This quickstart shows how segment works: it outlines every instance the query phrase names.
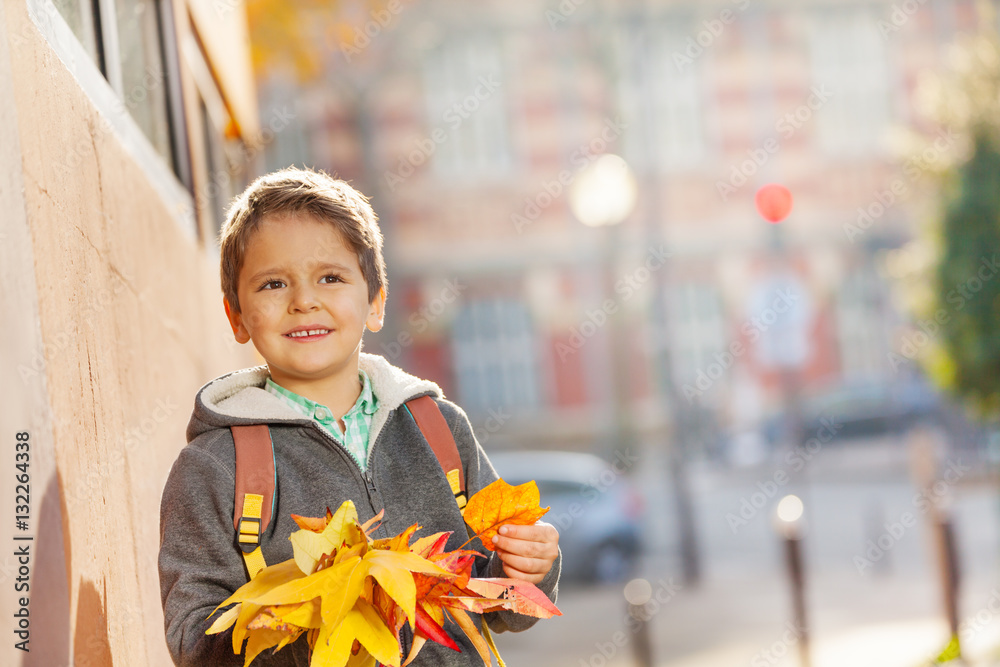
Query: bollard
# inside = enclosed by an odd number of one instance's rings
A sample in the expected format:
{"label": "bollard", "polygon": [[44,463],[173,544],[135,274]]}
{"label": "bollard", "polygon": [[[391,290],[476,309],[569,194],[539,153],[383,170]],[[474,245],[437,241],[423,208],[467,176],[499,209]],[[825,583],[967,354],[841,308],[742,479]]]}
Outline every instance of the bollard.
{"label": "bollard", "polygon": [[652,597],[652,587],[646,579],[633,579],[626,584],[624,591],[629,617],[635,620],[631,643],[635,663],[637,667],[653,667],[652,648],[649,627],[650,615],[648,605]]}
{"label": "bollard", "polygon": [[779,502],[776,514],[776,527],[783,538],[789,577],[791,586],[794,622],[799,630],[798,644],[800,659],[800,667],[810,667],[811,663],[808,626],[804,592],[805,582],[801,544],[801,519],[805,509],[802,502],[796,495],[787,495]]}

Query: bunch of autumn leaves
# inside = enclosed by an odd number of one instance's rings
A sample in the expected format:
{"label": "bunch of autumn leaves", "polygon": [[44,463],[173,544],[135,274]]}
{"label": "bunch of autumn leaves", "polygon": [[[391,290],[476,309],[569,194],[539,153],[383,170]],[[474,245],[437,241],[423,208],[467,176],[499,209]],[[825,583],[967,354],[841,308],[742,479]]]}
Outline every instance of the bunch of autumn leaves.
{"label": "bunch of autumn leaves", "polygon": [[[312,653],[311,667],[373,667],[377,662],[392,667],[401,667],[400,629],[408,623],[415,638],[402,666],[410,664],[428,640],[460,650],[443,627],[449,617],[466,633],[487,666],[491,650],[504,665],[486,628],[484,638],[469,614],[505,609],[543,619],[562,614],[532,583],[513,579],[472,577],[473,563],[479,552],[461,549],[444,551],[450,533],[437,533],[411,541],[419,526],[415,524],[394,538],[371,539],[384,513],[361,525],[353,502],[347,500],[337,511],[320,518],[292,517],[301,529],[290,536],[295,558],[266,568],[215,609],[237,602],[209,627],[207,634],[221,633],[233,625],[233,650],[238,654],[246,640],[245,666],[267,648],[281,649],[306,633]],[[539,507],[538,487],[532,482],[515,487],[498,480],[470,498],[464,512],[466,524],[488,549],[493,549],[492,539],[502,524],[531,525],[549,509]]]}

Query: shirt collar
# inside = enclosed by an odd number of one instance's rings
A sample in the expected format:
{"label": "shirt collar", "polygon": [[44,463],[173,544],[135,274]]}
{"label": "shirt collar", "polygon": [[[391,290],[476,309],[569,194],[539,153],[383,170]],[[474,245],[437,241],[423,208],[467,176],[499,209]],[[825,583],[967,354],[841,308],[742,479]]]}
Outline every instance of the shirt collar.
{"label": "shirt collar", "polygon": [[362,390],[355,407],[359,407],[366,415],[373,415],[377,409],[377,400],[374,394],[369,377],[365,371],[359,369],[359,377],[362,382]]}
{"label": "shirt collar", "polygon": [[[276,383],[268,376],[265,385],[265,390],[282,399],[298,411],[307,416],[322,421],[333,421],[332,412],[325,406],[289,390]],[[359,379],[362,383],[362,389],[355,404],[345,417],[360,410],[367,415],[373,415],[377,409],[377,399],[373,391],[369,377],[364,370],[359,369]]]}

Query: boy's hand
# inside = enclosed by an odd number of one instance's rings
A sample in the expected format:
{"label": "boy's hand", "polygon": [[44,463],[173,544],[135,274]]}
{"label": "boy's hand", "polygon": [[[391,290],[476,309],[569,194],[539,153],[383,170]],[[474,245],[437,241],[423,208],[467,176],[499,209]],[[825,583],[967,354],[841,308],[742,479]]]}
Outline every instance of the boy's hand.
{"label": "boy's hand", "polygon": [[493,544],[504,565],[504,570],[509,577],[538,584],[550,570],[558,555],[558,531],[550,524],[538,520],[534,525],[504,525],[499,530],[499,534],[493,538]]}

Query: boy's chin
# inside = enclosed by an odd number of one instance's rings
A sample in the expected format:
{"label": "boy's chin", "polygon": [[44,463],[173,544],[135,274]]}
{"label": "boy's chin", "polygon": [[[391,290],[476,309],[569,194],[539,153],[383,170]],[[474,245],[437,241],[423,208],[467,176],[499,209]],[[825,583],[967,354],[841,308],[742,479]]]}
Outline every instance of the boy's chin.
{"label": "boy's chin", "polygon": [[347,371],[358,372],[358,359],[351,359],[337,365],[326,364],[313,366],[305,365],[294,367],[277,367],[269,362],[268,365],[272,378],[278,377],[295,382],[311,382],[320,381],[337,376]]}

